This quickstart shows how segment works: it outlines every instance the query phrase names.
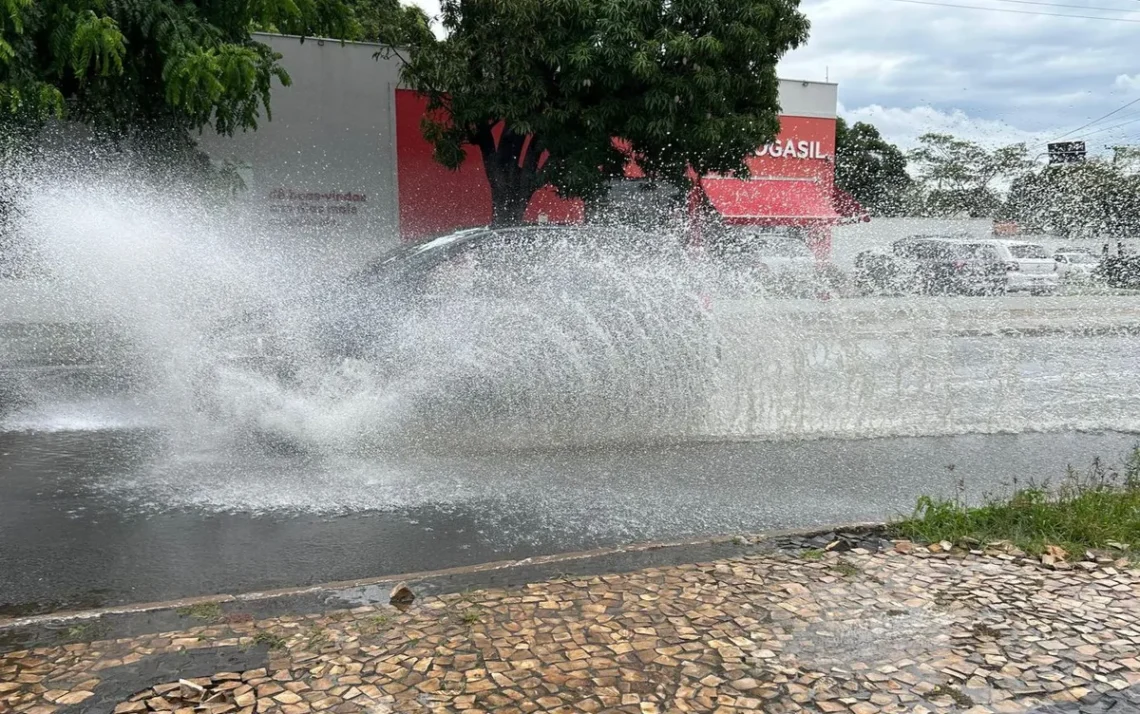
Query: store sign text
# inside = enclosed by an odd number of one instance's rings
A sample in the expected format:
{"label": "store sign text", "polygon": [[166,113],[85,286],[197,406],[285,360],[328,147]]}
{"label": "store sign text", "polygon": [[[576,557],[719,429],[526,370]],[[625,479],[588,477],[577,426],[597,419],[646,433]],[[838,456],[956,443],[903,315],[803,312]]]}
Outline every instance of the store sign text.
{"label": "store sign text", "polygon": [[778,141],[760,148],[755,153],[759,156],[770,156],[778,158],[823,159],[829,158],[822,150],[821,142],[789,139],[785,142]]}

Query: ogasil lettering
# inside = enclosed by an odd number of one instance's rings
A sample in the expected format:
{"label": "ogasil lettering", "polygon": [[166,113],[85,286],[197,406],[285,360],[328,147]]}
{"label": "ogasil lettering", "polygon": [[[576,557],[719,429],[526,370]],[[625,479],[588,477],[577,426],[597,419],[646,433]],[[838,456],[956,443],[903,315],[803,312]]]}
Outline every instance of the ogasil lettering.
{"label": "ogasil lettering", "polygon": [[761,147],[755,152],[759,156],[770,156],[779,158],[783,157],[805,159],[824,159],[829,158],[823,152],[820,142],[789,139],[784,142],[779,141]]}

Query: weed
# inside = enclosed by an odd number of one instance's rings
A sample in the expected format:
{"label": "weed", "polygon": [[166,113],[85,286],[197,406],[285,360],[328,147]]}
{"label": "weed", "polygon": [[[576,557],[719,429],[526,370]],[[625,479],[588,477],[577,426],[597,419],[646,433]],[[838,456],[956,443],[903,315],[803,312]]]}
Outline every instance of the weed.
{"label": "weed", "polygon": [[177,609],[177,613],[182,616],[212,622],[217,622],[223,619],[224,614],[219,603],[213,602],[204,602]]}
{"label": "weed", "polygon": [[807,560],[820,560],[824,555],[824,551],[821,549],[810,549],[812,550],[807,550],[801,553],[801,557]]}
{"label": "weed", "polygon": [[1001,637],[1001,632],[992,628],[992,627],[985,623],[981,622],[974,625],[973,630],[974,634],[979,637],[984,637],[993,639],[997,639]]}
{"label": "weed", "polygon": [[97,621],[90,621],[72,625],[63,632],[67,640],[90,641],[96,639],[101,635],[105,633],[107,629],[105,623]]}
{"label": "weed", "polygon": [[976,704],[973,699],[964,693],[954,687],[945,685],[939,685],[927,695],[927,699],[933,699],[945,696],[950,698],[958,706],[962,708],[968,708],[972,707]]}
{"label": "weed", "polygon": [[390,616],[383,614],[378,614],[369,617],[364,620],[361,626],[362,631],[368,634],[373,634],[377,633],[386,627],[391,620]]}
{"label": "weed", "polygon": [[1140,449],[1138,445],[1119,468],[1108,467],[1098,457],[1085,473],[1071,468],[1057,487],[1031,482],[1026,485],[1015,483],[1012,494],[1003,498],[989,497],[979,506],[969,506],[960,493],[953,499],[920,498],[912,515],[892,526],[892,535],[922,542],[949,541],[955,543],[1008,541],[1027,553],[1040,554],[1050,545],[1056,545],[1073,554],[1108,547],[1110,542],[1134,548],[1140,547],[1140,520],[1134,515],[1140,511]]}
{"label": "weed", "polygon": [[314,625],[306,632],[305,649],[309,651],[314,651],[318,650],[330,642],[329,634],[319,627]]}
{"label": "weed", "polygon": [[476,608],[468,608],[462,615],[460,619],[465,625],[472,626],[479,623],[481,619],[481,612]]}
{"label": "weed", "polygon": [[860,572],[859,568],[850,562],[843,560],[839,560],[833,567],[834,571],[843,577],[852,577]]}
{"label": "weed", "polygon": [[285,649],[286,640],[278,634],[263,630],[257,632],[253,637],[253,643],[260,645],[266,645],[271,650]]}

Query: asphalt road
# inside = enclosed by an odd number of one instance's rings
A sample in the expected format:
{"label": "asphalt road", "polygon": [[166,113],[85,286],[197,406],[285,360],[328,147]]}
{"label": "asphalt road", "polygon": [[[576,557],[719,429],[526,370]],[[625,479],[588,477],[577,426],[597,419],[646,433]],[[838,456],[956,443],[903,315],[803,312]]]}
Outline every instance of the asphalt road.
{"label": "asphalt road", "polygon": [[1065,464],[1086,465],[1093,457],[1120,458],[1138,438],[1127,434],[1036,434],[857,440],[699,444],[634,452],[593,452],[519,455],[481,459],[421,459],[396,462],[308,463],[283,458],[241,459],[228,455],[188,459],[169,453],[165,438],[148,431],[0,433],[0,616],[254,590],[415,571],[639,541],[888,518],[909,511],[920,494],[954,495],[960,487],[971,498],[1006,489],[1013,478],[1060,476]]}
{"label": "asphalt road", "polygon": [[[1140,438],[1140,337],[1072,335],[979,338],[909,329],[905,317],[891,317],[892,330],[867,337],[846,329],[846,318],[807,327],[790,319],[748,326],[727,352],[705,427],[684,444],[611,450],[514,453],[485,456],[370,458],[334,450],[298,455],[220,446],[217,441],[183,429],[144,394],[124,392],[112,373],[100,376],[85,367],[18,367],[34,401],[0,408],[0,616],[299,585],[460,565],[639,541],[888,518],[911,510],[918,495],[965,493],[970,499],[1007,488],[1013,480],[1060,478],[1068,464],[1083,467],[1095,457],[1119,460]],[[301,402],[295,416],[325,421],[301,425],[307,433],[336,420]],[[354,420],[384,416],[381,411],[340,414]]]}

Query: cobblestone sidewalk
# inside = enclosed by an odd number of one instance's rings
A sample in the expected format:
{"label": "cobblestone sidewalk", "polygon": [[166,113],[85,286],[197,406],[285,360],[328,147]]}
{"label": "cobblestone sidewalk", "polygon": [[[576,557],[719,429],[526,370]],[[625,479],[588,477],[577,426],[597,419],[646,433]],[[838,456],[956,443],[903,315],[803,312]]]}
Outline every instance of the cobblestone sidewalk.
{"label": "cobblestone sidewalk", "polygon": [[[92,711],[229,714],[335,712],[636,712],[935,712],[1140,712],[1140,576],[1104,563],[1059,572],[1001,556],[936,553],[904,546],[879,552],[769,554],[587,579],[552,580],[509,591],[487,590],[416,600],[406,611],[385,607],[256,621],[236,615],[183,632],[168,632],[134,639],[63,645],[0,655],[0,712],[47,714]],[[207,606],[196,608],[204,622],[222,617]],[[211,665],[201,657],[217,651],[231,659]]]}

